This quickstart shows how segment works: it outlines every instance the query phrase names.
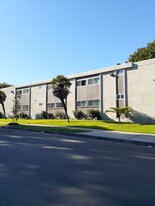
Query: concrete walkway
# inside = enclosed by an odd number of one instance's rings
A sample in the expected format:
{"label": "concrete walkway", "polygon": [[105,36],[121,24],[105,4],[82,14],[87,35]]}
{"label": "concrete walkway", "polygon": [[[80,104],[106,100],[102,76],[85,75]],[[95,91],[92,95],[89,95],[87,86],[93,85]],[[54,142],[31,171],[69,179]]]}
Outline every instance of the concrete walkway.
{"label": "concrete walkway", "polygon": [[80,132],[81,135],[87,135],[93,137],[99,138],[101,139],[118,141],[123,142],[137,143],[142,144],[149,144],[153,146],[154,145],[155,147],[155,134],[150,135],[150,134],[135,133],[121,132],[115,131],[111,131],[103,130],[93,129],[92,131],[84,132]]}
{"label": "concrete walkway", "polygon": [[[78,132],[71,135],[73,135],[87,137],[92,137],[97,139],[101,139],[109,141],[114,141],[138,144],[145,145],[155,146],[155,134],[151,134],[135,133],[124,132],[112,131],[96,129],[79,128],[79,127],[77,128],[81,130],[84,130],[84,132]],[[78,129],[75,127],[67,127],[72,129],[74,128]],[[42,126],[50,126],[48,125],[39,125]],[[39,126],[37,124],[33,126]],[[87,133],[86,131],[87,129],[88,131]],[[54,127],[56,127],[55,125]],[[30,124],[29,125],[30,127]]]}

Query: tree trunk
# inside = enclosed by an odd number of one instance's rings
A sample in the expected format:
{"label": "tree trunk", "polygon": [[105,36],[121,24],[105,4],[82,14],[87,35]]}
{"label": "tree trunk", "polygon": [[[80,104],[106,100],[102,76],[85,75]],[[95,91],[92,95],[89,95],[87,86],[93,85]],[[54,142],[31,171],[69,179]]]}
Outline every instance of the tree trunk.
{"label": "tree trunk", "polygon": [[119,121],[120,123],[121,121],[121,115],[117,110],[117,117]]}
{"label": "tree trunk", "polygon": [[66,117],[68,121],[69,123],[70,121],[69,120],[69,116],[68,116],[66,104],[65,105],[64,99],[60,99],[63,105],[66,116]]}
{"label": "tree trunk", "polygon": [[3,111],[5,119],[6,119],[6,114],[5,109],[4,102],[0,103],[2,104]]}

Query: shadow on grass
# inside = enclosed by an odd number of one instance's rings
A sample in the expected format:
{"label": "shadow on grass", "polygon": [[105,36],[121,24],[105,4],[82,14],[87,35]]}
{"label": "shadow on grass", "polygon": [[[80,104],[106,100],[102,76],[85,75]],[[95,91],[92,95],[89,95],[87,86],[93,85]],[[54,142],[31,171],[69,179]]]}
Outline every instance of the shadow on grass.
{"label": "shadow on grass", "polygon": [[3,127],[15,129],[28,130],[34,131],[49,132],[57,132],[72,133],[84,132],[88,132],[88,130],[78,129],[74,128],[60,127],[41,126],[37,125],[39,126],[35,126],[31,125],[33,126],[27,125],[21,125],[17,123],[8,123],[7,125],[3,126]]}

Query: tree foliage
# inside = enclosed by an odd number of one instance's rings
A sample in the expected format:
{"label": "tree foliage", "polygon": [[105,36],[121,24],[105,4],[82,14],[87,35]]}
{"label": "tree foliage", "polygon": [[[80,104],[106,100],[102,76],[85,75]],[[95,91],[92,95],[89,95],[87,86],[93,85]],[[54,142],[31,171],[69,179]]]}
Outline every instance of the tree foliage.
{"label": "tree foliage", "polygon": [[118,117],[119,122],[121,122],[121,116],[124,115],[127,119],[129,115],[132,110],[132,108],[130,107],[121,107],[123,108],[115,107],[111,107],[110,110],[105,111],[108,112],[115,112],[116,114],[117,119]]}
{"label": "tree foliage", "polygon": [[69,118],[68,116],[67,109],[66,105],[65,100],[69,94],[70,93],[69,89],[71,85],[71,82],[66,77],[62,75],[58,75],[57,77],[52,80],[52,83],[51,81],[54,96],[55,96],[60,99],[63,105],[66,116],[66,117],[69,123]]}
{"label": "tree foliage", "polygon": [[13,117],[16,118],[19,116],[18,111],[19,113],[20,104],[20,100],[21,98],[19,94],[15,93],[15,95],[13,101],[13,106],[12,110],[13,114]]}
{"label": "tree foliage", "polygon": [[146,60],[150,59],[155,58],[155,41],[154,41],[150,43],[148,43],[146,47],[138,48],[134,53],[129,56],[128,61],[129,62],[136,62],[144,60]]}
{"label": "tree foliage", "polygon": [[3,111],[5,117],[6,119],[6,115],[4,103],[6,99],[6,94],[2,91],[0,91],[0,104],[2,105]]}
{"label": "tree foliage", "polygon": [[1,82],[3,83],[0,83],[0,89],[3,88],[9,87],[12,86],[12,85],[5,82]]}

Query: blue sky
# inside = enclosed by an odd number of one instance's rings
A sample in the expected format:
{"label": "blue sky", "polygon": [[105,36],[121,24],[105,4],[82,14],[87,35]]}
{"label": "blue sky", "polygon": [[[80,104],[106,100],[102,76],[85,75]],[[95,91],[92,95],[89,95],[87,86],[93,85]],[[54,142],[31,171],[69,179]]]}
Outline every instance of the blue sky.
{"label": "blue sky", "polygon": [[155,40],[155,28],[154,24],[155,16],[155,0],[149,0],[145,1],[139,0],[4,0],[0,0],[0,82],[5,82],[16,85],[54,78],[57,74],[69,75],[102,68],[112,66],[118,63],[124,63],[133,52],[138,48],[146,46],[146,44]]}

